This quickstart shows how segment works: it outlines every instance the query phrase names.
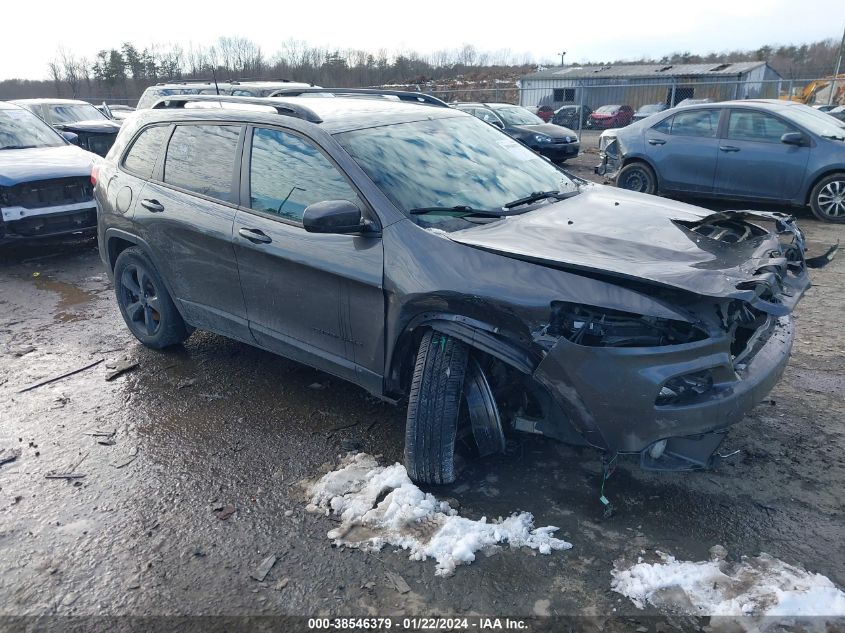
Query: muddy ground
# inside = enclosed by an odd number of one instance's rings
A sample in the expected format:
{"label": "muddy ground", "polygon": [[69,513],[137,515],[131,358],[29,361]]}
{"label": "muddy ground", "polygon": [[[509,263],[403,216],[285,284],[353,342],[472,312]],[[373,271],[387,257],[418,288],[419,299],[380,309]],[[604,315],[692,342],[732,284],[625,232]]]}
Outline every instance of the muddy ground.
{"label": "muddy ground", "polygon": [[[306,513],[298,482],[315,476],[353,442],[387,462],[401,459],[405,410],[378,401],[354,386],[260,350],[212,334],[196,332],[183,347],[162,353],[140,347],[123,325],[93,240],[66,241],[0,250],[0,448],[22,450],[17,460],[0,466],[0,615],[429,614],[433,613],[526,616],[534,614],[624,614],[621,630],[653,625],[629,601],[609,590],[613,562],[661,549],[683,559],[703,560],[714,543],[724,545],[733,557],[764,552],[823,574],[845,587],[843,492],[845,481],[845,330],[841,326],[845,296],[845,258],[813,274],[814,284],[797,310],[798,332],[792,359],[781,382],[730,434],[721,452],[740,451],[711,471],[682,474],[646,474],[624,459],[605,489],[617,512],[605,520],[598,498],[600,463],[597,453],[528,437],[515,437],[506,456],[471,463],[459,482],[434,492],[459,499],[464,515],[495,517],[522,510],[534,513],[537,525],[556,525],[573,549],[548,555],[505,549],[460,568],[451,579],[434,577],[434,562],[410,562],[405,553],[386,548],[377,554],[333,548],[325,535],[335,524],[327,518]],[[814,251],[845,236],[845,226],[824,225],[797,211]],[[579,175],[592,177],[594,135],[584,137],[586,152],[570,166]],[[102,359],[102,363],[59,381],[19,394],[25,387]],[[136,369],[107,382],[108,367],[124,357],[139,363]],[[279,558],[262,583],[250,577],[257,565],[271,553]],[[400,594],[384,573],[400,573],[412,590]],[[48,472],[81,474],[77,479],[46,479]],[[236,512],[223,521],[214,510],[231,504]],[[112,438],[91,434],[114,429]]]}

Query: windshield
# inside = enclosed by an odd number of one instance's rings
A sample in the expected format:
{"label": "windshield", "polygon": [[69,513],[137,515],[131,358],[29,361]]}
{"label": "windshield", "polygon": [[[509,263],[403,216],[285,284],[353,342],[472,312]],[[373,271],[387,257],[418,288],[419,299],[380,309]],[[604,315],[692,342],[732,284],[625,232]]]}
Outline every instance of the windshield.
{"label": "windshield", "polygon": [[51,128],[35,115],[24,109],[0,109],[0,150],[39,147],[52,147],[64,145],[63,139]]}
{"label": "windshield", "polygon": [[821,112],[811,107],[802,105],[791,106],[780,112],[793,121],[804,127],[809,131],[820,136],[828,136],[845,137],[845,123],[826,113]]}
{"label": "windshield", "polygon": [[613,114],[617,112],[621,107],[617,105],[606,105],[598,108],[594,113],[601,114]]}
{"label": "windshield", "polygon": [[656,113],[662,111],[664,107],[663,104],[647,104],[649,105],[644,105],[639,109],[638,113],[643,114],[651,114]]}
{"label": "windshield", "polygon": [[72,123],[80,121],[103,120],[109,119],[94,106],[90,104],[47,104],[47,118],[50,123],[55,124]]}
{"label": "windshield", "polygon": [[[465,207],[473,209],[501,209],[508,203],[536,192],[553,191],[569,192],[578,190],[576,186],[564,173],[536,154],[496,129],[472,117],[459,116],[363,129],[339,134],[334,136],[374,182],[396,206],[406,212],[416,209],[434,207]],[[415,216],[418,223],[434,223],[446,229],[466,227],[465,221],[456,226],[448,214]]]}
{"label": "windshield", "polygon": [[545,122],[534,114],[524,108],[517,106],[495,108],[496,113],[506,124],[513,125],[531,125],[542,124]]}

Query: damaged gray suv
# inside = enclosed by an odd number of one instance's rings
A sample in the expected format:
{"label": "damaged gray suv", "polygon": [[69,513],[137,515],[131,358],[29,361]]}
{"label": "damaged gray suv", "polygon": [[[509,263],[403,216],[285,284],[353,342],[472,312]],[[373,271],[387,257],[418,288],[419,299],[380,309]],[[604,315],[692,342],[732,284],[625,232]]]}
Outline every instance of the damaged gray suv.
{"label": "damaged gray suv", "polygon": [[787,214],[709,211],[663,199],[588,183],[569,175],[496,129],[459,110],[362,95],[317,99],[303,97],[209,101],[176,100],[126,121],[112,150],[95,171],[101,257],[114,279],[117,303],[129,329],[145,345],[158,349],[184,342],[195,329],[208,330],[283,355],[357,384],[380,398],[408,405],[405,454],[407,470],[415,481],[439,485],[456,478],[456,448],[486,455],[503,451],[508,433],[526,432],[597,448],[606,455],[638,454],[645,469],[679,470],[709,466],[728,428],[768,394],[786,366],[795,333],[791,311],[809,285],[802,234]]}

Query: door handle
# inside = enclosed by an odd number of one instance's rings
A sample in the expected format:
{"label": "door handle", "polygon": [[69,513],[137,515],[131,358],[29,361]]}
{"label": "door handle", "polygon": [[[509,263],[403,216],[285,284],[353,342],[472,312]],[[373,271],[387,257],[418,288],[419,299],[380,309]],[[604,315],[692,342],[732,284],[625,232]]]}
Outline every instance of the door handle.
{"label": "door handle", "polygon": [[667,142],[666,141],[661,139],[648,139],[648,143],[651,145],[663,145]]}
{"label": "door handle", "polygon": [[272,239],[261,231],[257,229],[239,228],[238,234],[242,237],[254,243],[271,243]]}
{"label": "door handle", "polygon": [[142,207],[143,207],[150,211],[155,213],[162,212],[165,210],[163,205],[154,199],[142,199],[140,203]]}
{"label": "door handle", "polygon": [[736,152],[740,151],[740,147],[730,146],[723,146],[719,146],[720,151],[729,153],[732,152]]}

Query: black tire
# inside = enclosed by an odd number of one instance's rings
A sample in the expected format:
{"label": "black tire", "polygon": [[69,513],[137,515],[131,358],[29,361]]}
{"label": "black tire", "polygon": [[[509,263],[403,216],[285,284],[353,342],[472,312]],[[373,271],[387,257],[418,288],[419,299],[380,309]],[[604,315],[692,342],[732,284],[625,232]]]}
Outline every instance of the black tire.
{"label": "black tire", "polygon": [[155,349],[160,349],[181,343],[188,338],[190,332],[170,297],[160,276],[147,255],[139,247],[131,247],[121,252],[116,261],[114,271],[114,285],[117,302],[122,316],[132,334],[145,346]]}
{"label": "black tire", "polygon": [[655,194],[657,189],[657,181],[655,173],[647,164],[640,162],[634,162],[626,165],[621,169],[616,179],[616,186],[620,188],[641,193],[651,194]]}
{"label": "black tire", "polygon": [[411,479],[418,483],[433,484],[445,484],[453,482],[457,475],[455,450],[458,421],[463,395],[463,388],[468,360],[468,347],[461,341],[435,331],[428,331],[421,340],[417,356],[409,397],[406,427],[405,454],[405,465]]}
{"label": "black tire", "polygon": [[845,223],[845,172],[838,172],[823,178],[814,186],[810,195],[810,207],[815,217],[824,222],[839,223]]}

